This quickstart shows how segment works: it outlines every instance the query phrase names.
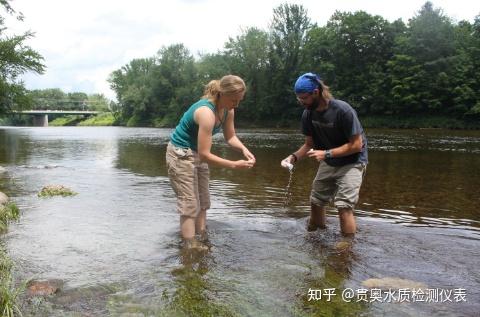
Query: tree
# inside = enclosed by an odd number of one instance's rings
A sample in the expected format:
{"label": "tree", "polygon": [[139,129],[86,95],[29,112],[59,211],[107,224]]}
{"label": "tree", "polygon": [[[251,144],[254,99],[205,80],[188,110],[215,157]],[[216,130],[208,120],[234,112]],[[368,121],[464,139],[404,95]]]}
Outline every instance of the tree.
{"label": "tree", "polygon": [[271,48],[269,49],[270,57],[269,69],[270,79],[269,89],[271,96],[268,100],[270,108],[270,114],[275,109],[282,119],[289,119],[294,117],[297,113],[299,108],[295,106],[295,101],[292,95],[292,88],[295,78],[300,74],[299,70],[299,66],[303,64],[301,52],[307,40],[307,33],[311,26],[310,20],[304,7],[300,5],[283,4],[274,9],[273,19],[270,26]]}
{"label": "tree", "polygon": [[411,55],[415,57],[418,62],[431,62],[454,54],[455,49],[454,32],[454,28],[450,19],[443,12],[440,8],[434,8],[432,3],[428,1],[422,7],[415,17],[409,20],[409,44],[406,48]]}
{"label": "tree", "polygon": [[397,30],[386,20],[379,16],[373,16],[363,11],[352,13],[335,12],[328,22],[324,33],[328,35],[329,44],[327,57],[334,66],[333,78],[334,92],[352,103],[360,112],[367,113],[383,104],[385,93],[377,88],[383,86],[385,80],[386,64],[393,54],[392,49]]}
{"label": "tree", "polygon": [[89,95],[87,101],[87,106],[89,108],[84,110],[98,111],[105,112],[109,111],[110,100],[107,98],[102,94],[91,94],[93,95]]}
{"label": "tree", "polygon": [[123,121],[128,121],[127,125],[157,125],[161,126],[175,122],[196,97],[198,78],[193,57],[182,43],[161,48],[155,57],[134,60],[111,74],[109,80],[111,88],[116,92],[118,103],[114,108],[119,109]]}
{"label": "tree", "polygon": [[456,76],[450,80],[456,85],[453,89],[454,97],[454,111],[460,113],[468,118],[477,119],[480,117],[480,101],[477,93],[480,89],[480,72],[477,70],[480,69],[480,16],[477,16],[473,24],[466,21],[460,21],[455,28],[455,46],[456,50],[455,69]]}
{"label": "tree", "polygon": [[198,79],[198,75],[195,66],[195,60],[187,48],[182,44],[176,44],[162,48],[157,54],[158,65],[153,74],[153,91],[155,98],[156,109],[154,110],[158,117],[163,117],[168,114],[168,121],[177,121],[183,113],[193,102],[198,96],[196,95],[198,90],[196,86]]}
{"label": "tree", "polygon": [[151,74],[156,64],[155,58],[145,58],[143,59],[135,59],[120,69],[113,72],[108,79],[111,89],[116,93],[117,99],[117,104],[115,108],[119,111],[121,120],[126,121],[135,116],[138,120],[139,124],[148,119],[149,109],[152,103]]}
{"label": "tree", "polygon": [[443,15],[442,10],[433,8],[432,2],[426,2],[416,16],[409,20],[408,29],[405,35],[398,38],[394,48],[395,54],[389,63],[390,80],[392,84],[391,91],[396,102],[395,107],[397,113],[411,114],[424,113],[436,114],[449,113],[454,107],[454,95],[450,78],[455,75],[455,65],[459,60],[455,55],[454,27],[449,18]]}
{"label": "tree", "polygon": [[28,94],[29,98],[33,101],[33,109],[38,110],[70,110],[66,104],[67,98],[64,92],[57,88],[54,89],[50,89],[36,90],[29,91]]}
{"label": "tree", "polygon": [[88,100],[88,96],[86,93],[80,92],[73,92],[67,94],[68,106],[67,106],[69,110],[87,110],[88,105],[87,104]]}
{"label": "tree", "polygon": [[[24,43],[25,41],[33,36],[33,32],[27,32],[21,35],[7,36],[5,34],[7,29],[4,25],[4,17],[0,15],[0,113],[6,113],[13,109],[19,109],[31,106],[31,101],[27,96],[27,92],[22,81],[18,78],[23,74],[30,71],[41,74],[44,70],[43,60],[42,56]],[[0,9],[4,9],[7,14],[15,15],[15,12],[10,5],[8,0],[0,0]],[[23,17],[20,13],[17,17],[20,21]]]}
{"label": "tree", "polygon": [[242,103],[242,110],[236,115],[239,120],[246,121],[257,121],[262,117],[268,117],[269,113],[268,94],[267,90],[269,81],[268,69],[269,63],[269,34],[256,28],[248,28],[242,31],[242,34],[234,39],[232,37],[225,45],[225,54],[231,69],[233,73],[238,75],[245,79],[248,90],[245,100]]}
{"label": "tree", "polygon": [[300,69],[304,72],[310,71],[321,75],[322,79],[331,85],[335,85],[335,71],[336,67],[335,62],[335,33],[332,28],[326,27],[319,27],[315,25],[308,31],[307,39],[303,51],[303,64]]}

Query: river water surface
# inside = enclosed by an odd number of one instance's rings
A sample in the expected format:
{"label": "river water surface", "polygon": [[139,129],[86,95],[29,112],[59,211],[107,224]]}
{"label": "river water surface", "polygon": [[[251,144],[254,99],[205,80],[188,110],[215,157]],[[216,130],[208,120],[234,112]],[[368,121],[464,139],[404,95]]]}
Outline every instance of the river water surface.
{"label": "river water surface", "polygon": [[[166,175],[165,151],[171,129],[51,127],[46,128],[4,128],[0,130],[0,163],[6,170],[0,177],[0,190],[9,195],[21,210],[21,217],[1,239],[15,264],[14,274],[18,282],[30,279],[61,279],[64,284],[58,293],[46,298],[21,298],[25,316],[477,316],[480,309],[480,272],[477,267],[480,256],[480,132],[433,130],[367,130],[370,162],[356,211],[358,232],[354,240],[345,247],[335,210],[329,210],[327,230],[308,233],[305,228],[309,207],[309,189],[316,170],[316,162],[304,160],[295,168],[289,194],[284,193],[290,177],[288,171],[280,167],[280,161],[300,146],[304,138],[296,131],[270,130],[239,130],[238,135],[257,157],[257,165],[251,170],[230,170],[211,167],[212,208],[208,214],[208,251],[202,254],[183,250],[180,241],[174,195]],[[416,291],[430,294],[422,297],[395,285],[387,286],[394,297],[375,298],[371,292],[365,297],[364,280],[393,278],[417,282],[424,286]],[[42,186],[59,183],[79,193],[73,197],[37,198]],[[240,157],[228,148],[221,138],[215,138],[213,152],[232,159]]]}

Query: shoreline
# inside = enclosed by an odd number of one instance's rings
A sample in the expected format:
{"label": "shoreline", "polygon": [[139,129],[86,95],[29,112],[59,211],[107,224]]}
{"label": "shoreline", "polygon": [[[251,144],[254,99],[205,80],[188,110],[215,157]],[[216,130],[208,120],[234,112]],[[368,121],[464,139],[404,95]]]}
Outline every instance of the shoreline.
{"label": "shoreline", "polygon": [[[421,115],[409,117],[393,116],[364,116],[360,115],[359,118],[363,128],[393,129],[437,129],[460,130],[480,130],[480,120],[475,120],[474,118],[462,119],[444,116],[431,116]],[[67,116],[53,119],[49,122],[49,126],[110,126],[133,127],[166,128],[174,128],[177,123],[171,123],[156,119],[145,120],[143,124],[131,124],[131,120],[122,120],[116,117],[111,113],[104,113],[95,117],[91,117],[86,119],[78,116]],[[236,128],[241,129],[259,129],[263,128],[270,129],[300,129],[300,117],[297,119],[253,122],[246,119],[238,118],[235,123]],[[32,126],[30,125],[16,125],[11,122],[6,121],[0,122],[0,126]]]}

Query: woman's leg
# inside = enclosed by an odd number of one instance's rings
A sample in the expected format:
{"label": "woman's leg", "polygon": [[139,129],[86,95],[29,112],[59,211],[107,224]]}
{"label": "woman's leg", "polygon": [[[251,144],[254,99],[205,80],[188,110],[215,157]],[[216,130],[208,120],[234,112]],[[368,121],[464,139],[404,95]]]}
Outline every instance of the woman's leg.
{"label": "woman's leg", "polygon": [[196,218],[195,227],[197,235],[204,235],[206,232],[206,221],[207,211],[210,207],[209,179],[210,174],[208,164],[204,163],[200,163],[197,168],[198,184],[198,195],[201,209],[199,213]]}
{"label": "woman's leg", "polygon": [[195,220],[195,230],[196,234],[200,234],[200,235],[204,234],[204,233],[206,229],[206,210],[201,210],[199,214],[197,216]]}
{"label": "woman's leg", "polygon": [[185,240],[190,240],[194,238],[195,234],[195,218],[187,216],[180,216],[180,226],[182,238]]}
{"label": "woman's leg", "polygon": [[196,214],[199,207],[197,176],[195,170],[195,164],[194,155],[189,153],[191,150],[176,148],[170,144],[167,147],[166,158],[169,178],[173,189],[177,197],[177,210],[180,214],[180,230],[183,239],[188,240],[194,239],[195,233],[195,228]]}

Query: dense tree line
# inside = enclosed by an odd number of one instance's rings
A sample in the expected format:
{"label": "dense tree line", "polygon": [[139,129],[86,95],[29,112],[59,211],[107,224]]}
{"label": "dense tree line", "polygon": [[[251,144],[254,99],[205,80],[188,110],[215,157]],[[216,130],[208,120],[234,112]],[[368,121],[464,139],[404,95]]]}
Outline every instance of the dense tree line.
{"label": "dense tree line", "polygon": [[247,81],[248,92],[237,116],[240,121],[256,124],[283,125],[298,119],[299,109],[292,92],[292,85],[297,76],[306,71],[318,72],[333,90],[335,96],[351,103],[361,115],[408,116],[429,115],[439,115],[467,120],[480,119],[480,98],[478,93],[480,86],[480,15],[476,18],[473,24],[467,21],[454,22],[431,3],[427,1],[406,25],[402,20],[390,22],[380,16],[374,16],[362,11],[354,12],[335,12],[325,26],[319,26],[311,21],[302,5],[283,4],[273,10],[273,16],[268,31],[252,27],[242,30],[240,35],[229,39],[218,53],[201,55],[197,60],[182,43],[164,47],[153,57],[136,59],[111,74],[109,81],[118,98],[115,108],[123,122],[130,125],[172,126],[187,107],[201,96],[203,87],[208,81],[228,73],[238,74]]}

